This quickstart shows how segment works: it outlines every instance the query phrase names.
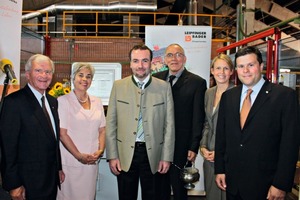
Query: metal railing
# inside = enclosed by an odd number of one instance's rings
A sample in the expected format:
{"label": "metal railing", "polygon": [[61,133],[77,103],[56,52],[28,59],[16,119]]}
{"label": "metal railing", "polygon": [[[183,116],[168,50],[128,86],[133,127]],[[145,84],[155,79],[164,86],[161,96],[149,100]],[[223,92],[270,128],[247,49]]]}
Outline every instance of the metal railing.
{"label": "metal railing", "polygon": [[[59,34],[64,38],[126,38],[139,37],[143,38],[145,34],[144,27],[151,25],[162,26],[161,21],[171,16],[176,18],[177,16],[178,25],[196,25],[194,24],[185,24],[188,18],[192,18],[197,25],[211,26],[213,34],[212,41],[223,42],[229,42],[231,41],[229,37],[230,32],[233,27],[228,26],[226,22],[233,19],[229,16],[213,14],[200,14],[178,13],[150,12],[123,12],[101,11],[63,11],[61,18],[62,22],[61,30],[49,30],[49,13],[41,11],[41,15],[44,16],[43,22],[23,21],[22,26],[29,28],[35,26],[42,27],[43,31],[38,30],[39,33],[47,36],[50,34]],[[23,13],[38,12],[36,11],[23,11]],[[72,20],[70,20],[70,16],[72,16]],[[79,22],[84,18],[83,22]]]}

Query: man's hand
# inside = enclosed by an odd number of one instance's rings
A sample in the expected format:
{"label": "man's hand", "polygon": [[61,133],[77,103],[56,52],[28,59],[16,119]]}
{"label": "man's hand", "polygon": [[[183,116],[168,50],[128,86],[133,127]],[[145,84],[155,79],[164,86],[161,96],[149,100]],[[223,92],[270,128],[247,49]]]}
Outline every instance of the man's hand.
{"label": "man's hand", "polygon": [[190,150],[188,151],[187,160],[191,162],[195,162],[197,154],[194,152]]}
{"label": "man's hand", "polygon": [[272,200],[284,200],[286,195],[286,192],[279,189],[273,186],[272,185],[269,189],[267,197],[267,199]]}
{"label": "man's hand", "polygon": [[19,187],[15,189],[9,191],[11,192],[9,192],[12,199],[13,200],[25,200],[25,188],[22,186]]}
{"label": "man's hand", "polygon": [[165,161],[161,161],[159,162],[158,171],[159,173],[163,174],[167,173],[170,167],[170,162]]}
{"label": "man's hand", "polygon": [[216,181],[217,186],[221,189],[225,191],[226,189],[226,187],[225,174],[217,174],[216,177],[215,181]]}
{"label": "man's hand", "polygon": [[119,175],[121,171],[121,167],[119,159],[111,159],[110,161],[109,159],[109,164],[111,172],[115,175]]}

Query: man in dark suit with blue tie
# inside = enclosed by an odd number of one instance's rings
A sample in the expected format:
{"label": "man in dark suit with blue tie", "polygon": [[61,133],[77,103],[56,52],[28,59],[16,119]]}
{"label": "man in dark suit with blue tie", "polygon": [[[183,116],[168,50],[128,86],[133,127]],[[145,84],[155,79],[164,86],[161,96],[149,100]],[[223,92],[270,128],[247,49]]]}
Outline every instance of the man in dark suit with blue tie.
{"label": "man in dark suit with blue tie", "polygon": [[[283,200],[292,187],[297,158],[298,160],[299,125],[298,102],[297,96],[295,90],[278,84],[271,83],[262,77],[263,63],[261,52],[257,48],[248,46],[241,49],[236,53],[235,58],[236,68],[238,76],[242,84],[223,93],[220,103],[216,134],[215,155],[215,170],[217,186],[226,191],[227,200]],[[250,100],[250,110],[243,119],[245,105],[244,98],[246,102]],[[249,97],[247,94],[249,89],[251,90]]]}
{"label": "man in dark suit with blue tie", "polygon": [[[180,170],[177,168],[183,168],[187,161],[195,162],[196,157],[199,150],[199,145],[202,135],[203,124],[205,119],[204,102],[204,97],[207,86],[205,80],[199,76],[190,72],[185,68],[186,58],[184,50],[179,44],[171,44],[166,48],[164,60],[165,64],[168,66],[169,70],[157,73],[152,76],[171,82],[172,86],[172,92],[174,101],[175,121],[175,148],[173,165],[170,168],[169,175],[170,181],[169,185],[172,185],[174,200],[187,200],[187,189],[184,188],[184,183],[180,178]],[[170,188],[167,188],[165,192],[170,193]]]}
{"label": "man in dark suit with blue tie", "polygon": [[[46,93],[46,90],[49,86],[52,80],[54,69],[54,63],[46,56],[38,54],[30,57],[25,66],[25,73],[28,83],[24,88],[5,97],[0,120],[0,133],[2,157],[1,164],[1,168],[3,188],[9,192],[12,199],[17,200],[25,199],[30,200],[56,200],[57,189],[64,180],[64,174],[62,170],[59,143],[59,119],[57,110],[58,104],[57,100]],[[42,108],[42,96],[44,99],[46,109],[50,119],[48,120]]]}

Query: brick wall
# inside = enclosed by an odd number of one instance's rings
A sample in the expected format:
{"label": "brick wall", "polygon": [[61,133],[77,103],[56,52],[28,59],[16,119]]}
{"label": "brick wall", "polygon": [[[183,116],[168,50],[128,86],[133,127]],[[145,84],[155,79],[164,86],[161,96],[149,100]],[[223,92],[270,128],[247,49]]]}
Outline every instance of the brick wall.
{"label": "brick wall", "polygon": [[[122,77],[125,77],[131,75],[131,70],[129,67],[129,51],[134,45],[142,43],[142,39],[137,38],[127,39],[73,39],[55,38],[51,38],[48,46],[49,48],[49,57],[54,61],[56,69],[53,78],[52,85],[59,81],[61,82],[65,79],[70,79],[71,67],[73,62],[116,62],[121,63],[122,67]],[[21,66],[21,79],[20,83],[22,88],[26,84],[25,75],[24,65],[27,60],[32,54],[22,53],[21,56],[22,63]]]}
{"label": "brick wall", "polygon": [[[129,51],[134,45],[139,44],[143,42],[143,40],[139,38],[121,39],[73,39],[55,38],[51,38],[48,46],[49,57],[55,62],[56,69],[53,78],[52,85],[56,83],[57,81],[61,82],[65,79],[70,79],[71,67],[73,62],[116,62],[121,63],[122,67],[122,78],[131,75],[131,70],[129,67]],[[23,87],[26,83],[24,72],[24,67],[25,63],[31,54],[26,52],[22,52],[21,57],[21,75],[20,86]],[[224,45],[221,43],[216,43],[212,42],[212,58],[216,56],[216,49]],[[30,46],[30,41],[29,43],[24,43]]]}

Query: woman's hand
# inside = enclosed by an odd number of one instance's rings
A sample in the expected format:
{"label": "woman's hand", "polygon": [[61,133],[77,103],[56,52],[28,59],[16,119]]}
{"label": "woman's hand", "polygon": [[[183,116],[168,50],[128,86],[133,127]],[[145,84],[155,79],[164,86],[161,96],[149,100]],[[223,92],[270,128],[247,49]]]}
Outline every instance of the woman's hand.
{"label": "woman's hand", "polygon": [[202,148],[201,146],[200,151],[203,156],[207,161],[214,162],[214,157],[215,153],[214,151],[210,151],[207,149],[203,147]]}
{"label": "woman's hand", "polygon": [[92,154],[87,154],[81,153],[79,159],[78,157],[78,161],[82,163],[83,164],[91,165],[96,164],[97,164],[98,158],[99,157],[97,157]]}
{"label": "woman's hand", "polygon": [[97,159],[99,159],[103,156],[104,150],[100,149],[93,154],[96,158],[97,156]]}

